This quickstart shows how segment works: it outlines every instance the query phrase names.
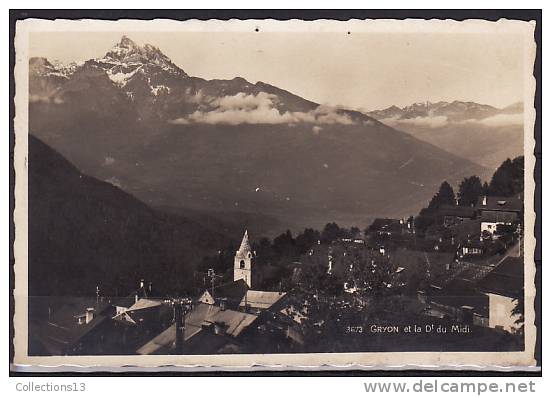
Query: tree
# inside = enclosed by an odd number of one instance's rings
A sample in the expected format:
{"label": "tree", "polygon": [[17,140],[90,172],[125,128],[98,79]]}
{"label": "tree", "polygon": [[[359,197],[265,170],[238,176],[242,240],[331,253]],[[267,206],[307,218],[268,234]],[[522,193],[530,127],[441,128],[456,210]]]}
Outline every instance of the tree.
{"label": "tree", "polygon": [[350,237],[353,238],[360,238],[361,236],[361,231],[358,227],[354,226],[350,228]]}
{"label": "tree", "polygon": [[511,196],[523,192],[524,188],[524,156],[519,156],[513,160],[509,159],[505,160],[498,168],[492,177],[488,190],[488,195],[497,196]]}
{"label": "tree", "polygon": [[434,195],[430,202],[428,206],[429,209],[436,209],[444,205],[455,205],[455,194],[450,184],[445,180],[441,185],[438,192]]}
{"label": "tree", "polygon": [[342,233],[343,233],[340,227],[334,222],[326,224],[321,234],[321,239],[323,243],[330,243],[342,237]]}
{"label": "tree", "polygon": [[316,244],[321,237],[319,231],[315,230],[311,228],[306,228],[303,232],[297,236],[295,240],[298,254],[304,254]]}
{"label": "tree", "polygon": [[461,183],[459,187],[458,196],[459,205],[464,206],[473,206],[477,203],[478,199],[482,194],[483,189],[480,178],[476,176],[472,176],[464,179]]}
{"label": "tree", "polygon": [[252,248],[260,259],[256,263],[270,263],[275,260],[275,255],[271,241],[267,237],[263,237],[257,242],[253,242]]}
{"label": "tree", "polygon": [[296,255],[295,242],[294,238],[293,238],[290,230],[287,231],[276,237],[273,242],[273,248],[275,253],[280,257],[292,257]]}
{"label": "tree", "polygon": [[415,219],[415,228],[424,233],[430,226],[436,222],[438,218],[437,213],[437,209],[443,205],[455,205],[455,194],[450,184],[445,180],[441,185],[438,192],[433,197],[429,203],[428,207],[422,209],[419,214]]}
{"label": "tree", "polygon": [[391,264],[390,260],[386,256],[382,256],[377,253],[372,253],[368,255],[355,252],[348,272],[347,283],[355,285],[358,289],[359,293],[365,297],[381,297],[389,292],[396,276],[396,266]]}
{"label": "tree", "polygon": [[481,194],[484,195],[488,195],[489,193],[489,187],[488,182],[484,182],[484,185],[483,183]]}

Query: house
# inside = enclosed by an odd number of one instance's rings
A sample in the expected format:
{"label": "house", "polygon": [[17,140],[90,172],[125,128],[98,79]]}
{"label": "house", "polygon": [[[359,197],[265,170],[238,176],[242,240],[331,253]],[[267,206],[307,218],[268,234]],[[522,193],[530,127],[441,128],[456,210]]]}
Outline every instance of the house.
{"label": "house", "polygon": [[247,312],[256,313],[260,313],[260,312],[270,308],[275,304],[279,302],[286,294],[285,292],[264,291],[252,290],[247,290],[247,291],[240,303],[239,308]]}
{"label": "house", "polygon": [[399,219],[385,218],[376,218],[373,222],[368,228],[368,232],[372,234],[376,234],[380,236],[385,236],[398,235],[402,233],[403,225],[403,221]]}
{"label": "house", "polygon": [[429,279],[433,282],[442,277],[446,276],[448,272],[453,265],[455,260],[455,254],[451,252],[427,252],[403,248],[399,248],[390,255],[390,262],[391,268],[396,268],[396,283],[413,292],[417,291],[417,287],[421,281]]}
{"label": "house", "polygon": [[422,299],[426,304],[426,309],[425,314],[439,318],[447,318],[459,323],[487,327],[488,325],[488,297],[477,289],[475,283],[464,279],[456,278],[443,285],[431,285],[424,295]]}
{"label": "house", "polygon": [[459,246],[458,251],[458,258],[474,257],[478,257],[484,255],[486,248],[483,242],[477,239],[475,240],[469,240]]}
{"label": "house", "polygon": [[449,227],[470,219],[474,219],[476,216],[476,208],[468,206],[450,205],[443,205],[438,208],[438,213],[443,219],[443,224],[445,227]]}
{"label": "house", "polygon": [[494,235],[497,230],[497,225],[512,225],[521,221],[523,214],[523,200],[518,196],[508,197],[486,196],[480,197],[476,207],[481,220],[480,230],[481,234],[485,232]]}
{"label": "house", "polygon": [[[227,309],[223,306],[198,303],[193,308],[185,317],[183,335],[183,350],[186,354],[199,353],[204,354],[219,353],[223,350],[231,350],[238,353],[240,343],[238,339],[242,332],[256,320],[259,316],[243,312]],[[136,352],[142,355],[175,353],[176,335],[176,325],[174,323],[138,348]]]}
{"label": "house", "polygon": [[486,294],[489,299],[489,327],[506,331],[511,333],[517,331],[521,325],[516,323],[519,316],[512,313],[518,303],[517,299],[523,295],[524,291],[524,261],[523,257],[514,257],[508,256],[500,263],[485,277],[479,282],[478,287],[480,291]]}
{"label": "house", "polygon": [[227,308],[237,310],[242,300],[249,288],[248,284],[246,283],[245,279],[242,278],[235,281],[226,283],[214,288],[212,297],[216,303],[220,303],[223,300]]}
{"label": "house", "polygon": [[201,296],[197,299],[198,302],[211,305],[215,304],[215,300],[212,296],[210,292],[207,290],[205,290]]}
{"label": "house", "polygon": [[162,304],[162,302],[158,300],[147,299],[143,298],[134,303],[133,305],[126,309],[116,313],[113,317],[112,320],[123,321],[135,325],[139,323],[144,321],[147,317],[153,315],[157,315],[157,312]]}
{"label": "house", "polygon": [[90,354],[105,353],[104,336],[109,332],[105,330],[109,325],[109,315],[110,305],[101,299],[84,297],[29,297],[29,355],[40,355],[59,356],[75,354]]}
{"label": "house", "polygon": [[142,298],[128,308],[115,314],[111,319],[112,325],[112,330],[110,336],[110,340],[114,345],[111,349],[123,354],[135,353],[136,348],[140,346],[154,335],[167,328],[173,322],[174,314],[174,309],[170,300],[166,301],[158,299]]}
{"label": "house", "polygon": [[144,279],[141,279],[136,290],[131,293],[127,296],[118,298],[111,304],[115,307],[115,311],[117,315],[125,311],[135,304],[141,299],[146,298],[152,298],[155,294],[153,287],[152,282],[150,282],[146,285]]}

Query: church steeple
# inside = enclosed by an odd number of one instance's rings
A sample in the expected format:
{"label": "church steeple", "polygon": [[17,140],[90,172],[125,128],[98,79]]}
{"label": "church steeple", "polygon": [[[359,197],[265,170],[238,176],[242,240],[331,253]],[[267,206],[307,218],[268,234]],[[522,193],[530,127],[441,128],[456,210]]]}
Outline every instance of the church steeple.
{"label": "church steeple", "polygon": [[254,262],[254,252],[252,252],[251,247],[249,242],[248,233],[246,229],[239,249],[236,252],[234,260],[234,281],[241,279],[244,279],[248,286],[252,288],[252,265]]}
{"label": "church steeple", "polygon": [[246,254],[246,253],[251,251],[251,248],[249,242],[248,236],[248,232],[246,229],[239,249],[238,252]]}

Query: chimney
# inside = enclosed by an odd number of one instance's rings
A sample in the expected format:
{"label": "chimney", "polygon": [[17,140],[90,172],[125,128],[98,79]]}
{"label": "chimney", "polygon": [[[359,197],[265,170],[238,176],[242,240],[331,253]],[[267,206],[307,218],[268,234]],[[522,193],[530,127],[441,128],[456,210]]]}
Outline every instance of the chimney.
{"label": "chimney", "polygon": [[94,308],[89,307],[89,308],[86,309],[85,323],[87,324],[91,322],[94,318]]}
{"label": "chimney", "polygon": [[484,195],[482,201],[482,205],[485,206],[487,205],[487,197],[488,196]]}
{"label": "chimney", "polygon": [[139,288],[141,289],[144,288],[144,279],[141,279],[139,284]]}
{"label": "chimney", "polygon": [[152,289],[152,282],[149,282],[148,285],[148,291],[151,297]]}
{"label": "chimney", "polygon": [[225,323],[221,322],[214,322],[212,326],[212,330],[215,335],[225,335],[228,327]]}
{"label": "chimney", "polygon": [[137,303],[139,299],[139,295],[137,291],[135,294],[135,303]]}

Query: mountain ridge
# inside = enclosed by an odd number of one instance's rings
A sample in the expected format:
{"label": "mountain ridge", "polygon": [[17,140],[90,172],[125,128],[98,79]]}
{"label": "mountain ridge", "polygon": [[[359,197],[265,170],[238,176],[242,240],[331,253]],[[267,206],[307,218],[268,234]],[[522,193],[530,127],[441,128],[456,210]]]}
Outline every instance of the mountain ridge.
{"label": "mountain ridge", "polygon": [[498,108],[488,105],[471,102],[456,101],[450,102],[419,102],[403,107],[391,106],[384,109],[366,113],[388,125],[406,132],[419,139],[433,144],[447,151],[455,153],[485,167],[496,169],[504,159],[518,156],[523,154],[523,135],[524,111],[522,102],[518,102],[502,108]]}
{"label": "mountain ridge", "polygon": [[229,80],[206,80],[173,70],[167,60],[153,46],[136,48],[123,38],[112,55],[84,62],[69,73],[62,73],[54,67],[39,68],[45,62],[31,58],[30,95],[30,130],[88,174],[119,186],[149,205],[156,207],[180,207],[203,211],[242,211],[276,217],[294,230],[309,226],[322,226],[329,221],[339,221],[343,224],[362,224],[379,215],[392,216],[411,214],[420,208],[445,178],[456,184],[464,176],[488,172],[484,168],[384,124],[361,112],[318,104],[264,82],[251,83],[240,77]]}
{"label": "mountain ridge", "polygon": [[[175,214],[168,215],[153,209],[129,194],[110,184],[85,175],[54,150],[32,135],[29,135],[29,295],[94,295],[96,286],[100,287],[101,294],[109,296],[123,296],[133,290],[140,279],[151,281],[160,292],[167,293],[185,290],[189,285],[190,275],[205,254],[212,254],[227,243],[228,238],[196,222]],[[64,273],[62,283],[58,273]]]}
{"label": "mountain ridge", "polygon": [[503,113],[522,112],[522,102],[516,102],[508,106],[502,108],[498,108],[490,105],[477,103],[470,101],[462,101],[456,100],[451,102],[446,101],[432,102],[428,101],[424,102],[418,102],[405,106],[401,108],[395,105],[392,105],[386,108],[378,110],[366,111],[365,113],[379,120],[387,118],[394,117],[401,119],[409,119],[417,117],[438,116],[446,116],[455,121],[481,119]]}

